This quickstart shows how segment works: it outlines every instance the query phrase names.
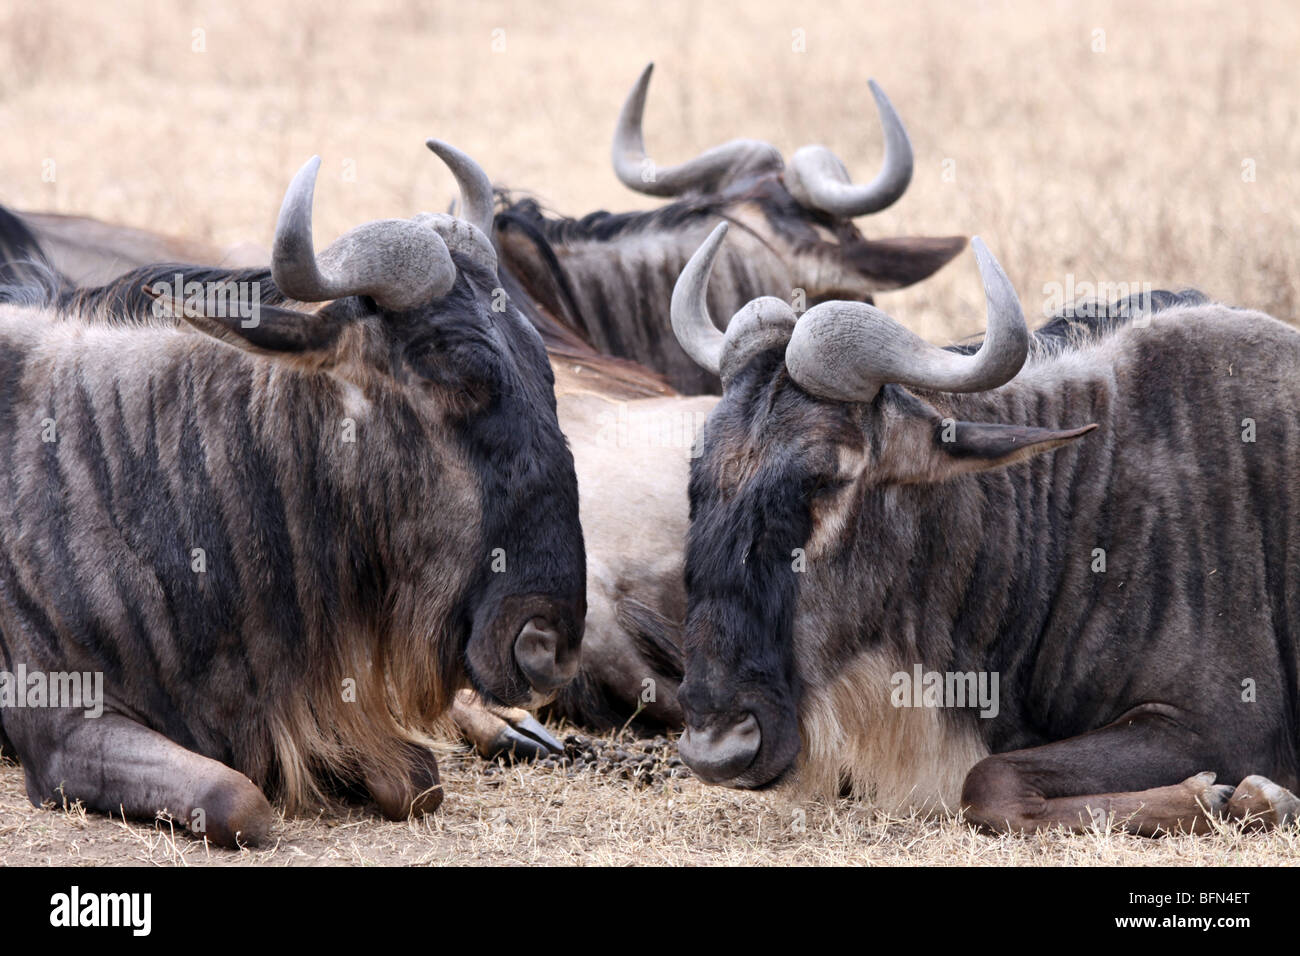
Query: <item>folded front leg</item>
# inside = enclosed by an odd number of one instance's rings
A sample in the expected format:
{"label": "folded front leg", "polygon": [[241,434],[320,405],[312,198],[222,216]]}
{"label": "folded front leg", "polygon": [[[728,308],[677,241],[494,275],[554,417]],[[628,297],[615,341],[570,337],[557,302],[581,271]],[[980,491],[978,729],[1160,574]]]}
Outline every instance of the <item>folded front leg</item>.
{"label": "folded front leg", "polygon": [[153,819],[164,811],[196,833],[223,847],[263,844],[268,839],[275,814],[265,796],[248,777],[219,762],[194,753],[149,728],[118,714],[105,714],[97,718],[76,717],[60,724],[61,734],[40,736],[51,743],[34,753],[22,751],[28,798],[37,806],[45,802],[81,801],[89,809],[141,819]]}
{"label": "folded front leg", "polygon": [[961,800],[968,820],[994,831],[1023,832],[1062,826],[1075,831],[1112,822],[1133,833],[1148,836],[1164,832],[1209,832],[1212,817],[1223,813],[1234,787],[1215,783],[1216,777],[1205,765],[1214,758],[1205,753],[1197,735],[1178,724],[1173,716],[1157,708],[1139,709],[1098,730],[1042,746],[989,756],[972,768],[965,781]]}

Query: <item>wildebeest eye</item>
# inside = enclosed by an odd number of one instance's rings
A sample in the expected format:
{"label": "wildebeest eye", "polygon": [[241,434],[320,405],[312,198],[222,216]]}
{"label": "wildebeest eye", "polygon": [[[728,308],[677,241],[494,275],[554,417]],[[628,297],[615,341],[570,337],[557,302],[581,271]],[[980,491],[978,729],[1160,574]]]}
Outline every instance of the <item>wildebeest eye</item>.
{"label": "wildebeest eye", "polygon": [[839,491],[850,483],[849,479],[831,475],[819,475],[814,478],[809,489],[810,498],[818,499],[827,497]]}

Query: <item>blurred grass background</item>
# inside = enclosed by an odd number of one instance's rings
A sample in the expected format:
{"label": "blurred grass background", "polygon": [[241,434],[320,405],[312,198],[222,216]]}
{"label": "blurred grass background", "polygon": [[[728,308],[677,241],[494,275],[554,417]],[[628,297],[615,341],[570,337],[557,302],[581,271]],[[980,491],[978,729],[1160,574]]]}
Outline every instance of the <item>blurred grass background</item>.
{"label": "blurred grass background", "polygon": [[[914,140],[918,169],[908,194],[893,209],[858,222],[868,235],[979,233],[1000,256],[1032,317],[1043,308],[1047,283],[1098,281],[1198,286],[1215,298],[1297,319],[1296,201],[1300,185],[1300,10],[1289,0],[1247,2],[865,2],[700,4],[686,0],[602,3],[282,2],[74,3],[63,0],[4,0],[0,13],[0,201],[21,208],[75,212],[230,244],[269,241],[283,189],[304,159],[317,152],[324,160],[315,216],[318,243],[363,220],[443,208],[454,191],[450,176],[422,145],[433,134],[468,150],[499,184],[531,191],[560,213],[650,208],[658,202],[618,185],[608,162],[610,135],[622,99],[645,61],[657,62],[645,119],[648,150],[661,163],[677,162],[736,135],[768,139],[789,155],[802,144],[822,141],[842,156],[857,181],[871,178],[881,158],[880,134],[865,80],[875,76],[900,110]],[[918,288],[882,297],[882,305],[917,330],[943,341],[979,331],[984,319],[979,287],[969,254]]]}

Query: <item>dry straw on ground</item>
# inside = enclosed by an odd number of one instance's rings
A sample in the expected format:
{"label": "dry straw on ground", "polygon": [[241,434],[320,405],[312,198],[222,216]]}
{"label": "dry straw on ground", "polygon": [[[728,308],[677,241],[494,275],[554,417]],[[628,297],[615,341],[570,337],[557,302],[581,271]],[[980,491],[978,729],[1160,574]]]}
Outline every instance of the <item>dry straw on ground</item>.
{"label": "dry straw on ground", "polygon": [[0,768],[0,861],[33,865],[477,865],[481,864],[588,865],[1234,865],[1295,865],[1300,859],[1300,828],[1260,835],[1226,823],[1217,836],[1177,836],[1148,840],[1105,829],[1078,835],[985,836],[951,817],[927,820],[889,816],[847,800],[831,805],[791,805],[774,796],[746,794],[703,785],[693,778],[648,787],[588,771],[568,776],[563,771],[524,765],[486,773],[482,761],[465,755],[443,762],[447,799],[438,814],[417,822],[389,823],[364,807],[336,806],[312,816],[283,820],[275,827],[271,849],[235,852],[212,849],[168,824],[147,825],[85,812],[79,805],[42,810],[31,807],[23,794],[19,768]]}
{"label": "dry straw on ground", "polygon": [[[1295,321],[1300,292],[1296,199],[1300,192],[1300,120],[1295,92],[1300,26],[1291,1],[1151,3],[860,2],[699,4],[690,0],[616,4],[352,2],[330,9],[318,2],[75,3],[21,0],[0,6],[0,202],[21,208],[77,212],[227,243],[268,241],[283,189],[300,163],[316,152],[325,159],[315,224],[319,242],[363,220],[443,208],[454,190],[449,176],[421,145],[429,134],[449,140],[475,156],[499,184],[532,191],[562,213],[651,207],[616,183],[608,164],[609,138],[620,101],[646,60],[658,63],[646,119],[648,148],[660,162],[675,162],[732,136],[762,137],[789,153],[808,141],[831,145],[860,181],[874,174],[881,144],[865,80],[877,77],[904,116],[916,146],[918,172],[904,201],[861,224],[868,235],[980,233],[1001,258],[1032,316],[1045,301],[1047,284],[1097,281],[1197,286],[1216,298]],[[1297,859],[1296,833],[1144,841],[1112,834],[989,839],[954,823],[886,819],[861,806],[807,807],[804,833],[775,798],[707,789],[691,779],[662,792],[527,767],[487,780],[473,760],[448,767],[449,801],[433,822],[405,827],[356,812],[286,822],[272,853],[224,854],[183,837],[70,811],[44,812],[28,807],[17,768],[0,769],[0,859],[13,862],[306,863],[486,862],[1279,863]],[[940,343],[979,331],[984,313],[973,266],[965,257],[916,289],[883,296],[881,305]]]}

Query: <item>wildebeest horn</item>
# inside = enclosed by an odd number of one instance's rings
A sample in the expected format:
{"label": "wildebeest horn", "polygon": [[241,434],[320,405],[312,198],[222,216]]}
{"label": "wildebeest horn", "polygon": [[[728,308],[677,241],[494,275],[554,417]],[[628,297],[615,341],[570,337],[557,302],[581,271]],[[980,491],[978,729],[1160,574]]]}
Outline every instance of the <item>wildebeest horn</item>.
{"label": "wildebeest horn", "polygon": [[368,295],[383,308],[399,311],[410,309],[446,294],[455,283],[456,271],[448,249],[441,236],[426,224],[409,220],[378,220],[347,231],[317,257],[312,238],[312,202],[320,158],[314,156],[300,169],[287,190],[278,219],[272,252],[272,278],[283,293],[302,302],[317,302],[353,295]]}
{"label": "wildebeest horn", "polygon": [[821,210],[840,218],[850,218],[882,210],[898,200],[906,190],[913,172],[913,152],[907,132],[889,100],[875,81],[871,80],[869,85],[876,102],[885,139],[885,156],[883,168],[869,184],[853,185],[843,164],[828,148],[819,145],[805,146],[796,152],[785,175],[786,188],[802,206]]}
{"label": "wildebeest horn", "polygon": [[882,311],[866,303],[826,302],[809,309],[796,325],[784,356],[791,377],[805,390],[825,398],[856,402],[870,401],[887,382],[940,391],[973,392],[995,389],[1011,380],[1023,366],[1029,347],[1029,333],[1013,285],[980,238],[971,239],[987,299],[988,329],[984,340],[975,355],[967,356],[933,346],[901,326]]}
{"label": "wildebeest horn", "polygon": [[796,322],[796,316],[789,304],[778,298],[767,296],[754,299],[741,308],[732,318],[725,334],[714,325],[707,306],[707,285],[714,261],[728,230],[728,224],[724,222],[718,225],[687,263],[676,283],[671,302],[671,320],[677,340],[692,359],[706,369],[720,375],[724,385],[757,352],[788,342]]}
{"label": "wildebeest horn", "polygon": [[646,156],[642,131],[642,120],[647,90],[653,67],[653,63],[646,66],[622,107],[615,132],[612,151],[613,166],[619,179],[631,189],[650,195],[672,197],[691,190],[716,187],[723,179],[743,173],[779,170],[784,166],[779,152],[770,144],[758,140],[738,139],[706,151],[696,158],[675,166],[657,167]]}
{"label": "wildebeest horn", "polygon": [[463,212],[459,217],[475,226],[487,237],[492,236],[494,221],[494,192],[489,178],[477,163],[465,153],[436,138],[426,140],[426,146],[444,161],[454,175],[460,192]]}
{"label": "wildebeest horn", "polygon": [[676,282],[671,300],[670,313],[674,334],[684,351],[699,365],[715,374],[719,373],[724,334],[712,323],[707,304],[707,285],[717,251],[726,235],[728,224],[724,222],[719,224],[687,263]]}

